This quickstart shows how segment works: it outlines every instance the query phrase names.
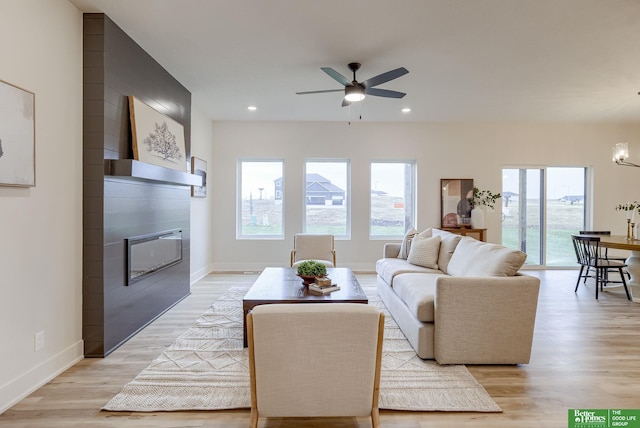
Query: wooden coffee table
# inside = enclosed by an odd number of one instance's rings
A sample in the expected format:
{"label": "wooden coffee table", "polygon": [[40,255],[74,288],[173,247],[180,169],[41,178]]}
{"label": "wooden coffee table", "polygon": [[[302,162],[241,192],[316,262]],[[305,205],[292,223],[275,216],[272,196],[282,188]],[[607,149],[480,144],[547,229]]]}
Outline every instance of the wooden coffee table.
{"label": "wooden coffee table", "polygon": [[301,278],[297,276],[294,268],[285,268],[269,267],[264,270],[243,298],[243,315],[244,346],[247,347],[247,326],[246,322],[247,316],[251,309],[258,305],[280,303],[359,303],[368,304],[368,299],[350,268],[328,268],[327,273],[334,283],[339,285],[340,289],[324,295],[316,295],[309,293],[308,287],[303,284]]}

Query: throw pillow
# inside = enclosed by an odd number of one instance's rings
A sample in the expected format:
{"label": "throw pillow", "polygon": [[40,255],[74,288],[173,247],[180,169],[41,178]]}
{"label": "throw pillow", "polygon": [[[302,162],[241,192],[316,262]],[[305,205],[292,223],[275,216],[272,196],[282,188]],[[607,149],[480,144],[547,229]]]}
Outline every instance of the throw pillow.
{"label": "throw pillow", "polygon": [[428,228],[418,234],[417,236],[419,236],[422,238],[428,238],[432,237],[432,228]]}
{"label": "throw pillow", "polygon": [[413,238],[418,232],[415,228],[410,228],[406,233],[401,244],[400,250],[397,258],[403,259],[407,259],[411,246],[411,242]]}
{"label": "throw pillow", "polygon": [[439,235],[441,238],[440,252],[438,260],[438,269],[448,274],[448,265],[455,250],[462,237],[461,235],[454,234],[449,232],[434,228],[432,232],[434,236]]}
{"label": "throw pillow", "polygon": [[525,262],[526,258],[526,254],[520,251],[495,244],[478,241],[470,237],[463,237],[455,250],[448,266],[448,274],[455,276],[498,276],[503,277],[514,276]]}
{"label": "throw pillow", "polygon": [[407,260],[410,264],[432,269],[438,269],[438,258],[441,240],[440,236],[436,236],[428,238],[418,235],[414,237]]}

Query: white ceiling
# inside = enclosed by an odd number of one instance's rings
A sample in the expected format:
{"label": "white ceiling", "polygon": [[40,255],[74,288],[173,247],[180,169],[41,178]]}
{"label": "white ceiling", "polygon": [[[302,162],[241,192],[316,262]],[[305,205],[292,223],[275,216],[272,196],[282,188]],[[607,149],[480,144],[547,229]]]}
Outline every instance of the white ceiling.
{"label": "white ceiling", "polygon": [[[640,121],[640,0],[225,0],[69,0],[84,12],[104,12],[192,93],[193,102],[214,120],[287,120],[336,121],[355,120],[361,115],[364,121]],[[326,65],[351,78],[347,63],[360,61],[359,81],[404,65],[411,73],[378,87],[408,93],[402,100],[368,96],[362,104],[341,108],[341,93],[295,95],[300,91],[339,89],[340,85],[319,69]],[[403,106],[413,109],[409,114],[400,113]],[[257,106],[255,113],[247,110],[249,105]]]}

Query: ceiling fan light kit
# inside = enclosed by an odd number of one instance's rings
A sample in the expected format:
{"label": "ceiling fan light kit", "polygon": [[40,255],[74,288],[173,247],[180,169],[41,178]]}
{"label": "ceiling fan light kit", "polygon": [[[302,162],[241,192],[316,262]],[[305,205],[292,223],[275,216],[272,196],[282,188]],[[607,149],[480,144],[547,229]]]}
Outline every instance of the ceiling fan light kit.
{"label": "ceiling fan light kit", "polygon": [[[347,65],[353,74],[353,79],[351,82],[344,76],[330,67],[322,67],[321,69],[332,78],[344,86],[344,97],[342,106],[348,106],[352,102],[356,102],[361,101],[368,95],[389,98],[403,98],[406,94],[401,92],[376,88],[374,87],[398,78],[408,73],[408,69],[401,67],[375,76],[362,82],[358,82],[356,78],[356,72],[362,64],[354,62]],[[296,94],[312,94],[334,92],[341,92],[341,89],[326,90],[299,92]]]}
{"label": "ceiling fan light kit", "polygon": [[358,85],[350,86],[345,87],[345,94],[344,99],[350,102],[355,102],[362,101],[365,97],[365,92],[363,88]]}

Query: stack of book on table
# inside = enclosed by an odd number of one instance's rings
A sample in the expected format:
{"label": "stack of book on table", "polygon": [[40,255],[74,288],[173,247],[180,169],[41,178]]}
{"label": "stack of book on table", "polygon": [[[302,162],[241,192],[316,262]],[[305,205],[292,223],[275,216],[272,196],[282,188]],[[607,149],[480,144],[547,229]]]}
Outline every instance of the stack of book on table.
{"label": "stack of book on table", "polygon": [[327,294],[333,291],[339,290],[341,288],[336,284],[334,284],[330,278],[326,277],[324,278],[317,278],[315,283],[309,284],[309,292],[313,294]]}

